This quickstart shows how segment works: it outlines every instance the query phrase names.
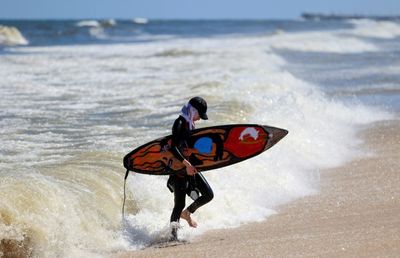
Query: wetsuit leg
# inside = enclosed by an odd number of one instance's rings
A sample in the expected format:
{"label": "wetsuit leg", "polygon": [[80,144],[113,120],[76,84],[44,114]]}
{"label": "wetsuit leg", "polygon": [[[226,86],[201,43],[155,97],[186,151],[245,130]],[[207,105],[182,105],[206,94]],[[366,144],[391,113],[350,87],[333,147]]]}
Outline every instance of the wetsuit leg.
{"label": "wetsuit leg", "polygon": [[201,194],[201,196],[194,201],[188,208],[189,213],[194,213],[198,208],[209,202],[213,199],[214,195],[212,190],[205,178],[201,173],[197,173],[195,176],[196,186],[199,190]]}
{"label": "wetsuit leg", "polygon": [[186,191],[187,185],[187,177],[182,177],[174,176],[174,182],[175,186],[174,193],[174,207],[171,216],[170,221],[173,222],[178,222],[180,218],[181,213],[183,210],[185,206]]}

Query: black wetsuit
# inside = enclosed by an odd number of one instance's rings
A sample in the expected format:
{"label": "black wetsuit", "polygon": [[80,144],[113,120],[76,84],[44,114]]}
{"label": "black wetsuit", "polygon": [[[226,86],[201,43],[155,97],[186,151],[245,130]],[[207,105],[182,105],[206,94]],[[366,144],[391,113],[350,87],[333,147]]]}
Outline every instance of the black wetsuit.
{"label": "black wetsuit", "polygon": [[[201,192],[201,196],[196,199],[188,208],[189,213],[194,213],[198,208],[207,203],[213,199],[213,191],[204,177],[201,173],[197,173],[193,176],[190,176],[186,174],[175,174],[170,176],[170,179],[174,185],[174,207],[171,215],[170,222],[178,222],[180,218],[181,213],[185,207],[185,203],[186,195],[189,184],[193,185]],[[175,157],[182,162],[186,158],[181,154],[181,149],[189,146],[188,142],[190,135],[190,131],[188,122],[180,115],[175,121],[172,130],[172,146],[171,150]]]}

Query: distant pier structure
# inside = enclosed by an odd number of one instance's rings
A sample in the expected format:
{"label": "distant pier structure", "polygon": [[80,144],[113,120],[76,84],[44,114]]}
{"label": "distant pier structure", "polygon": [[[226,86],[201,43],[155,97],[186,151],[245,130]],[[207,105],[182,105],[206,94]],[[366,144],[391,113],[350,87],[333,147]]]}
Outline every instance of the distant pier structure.
{"label": "distant pier structure", "polygon": [[316,13],[312,13],[304,12],[306,13],[302,13],[301,17],[307,20],[334,20],[355,19],[363,19],[384,20],[400,20],[400,15],[387,16],[383,15],[361,15],[353,14],[355,15],[337,14],[330,14]]}

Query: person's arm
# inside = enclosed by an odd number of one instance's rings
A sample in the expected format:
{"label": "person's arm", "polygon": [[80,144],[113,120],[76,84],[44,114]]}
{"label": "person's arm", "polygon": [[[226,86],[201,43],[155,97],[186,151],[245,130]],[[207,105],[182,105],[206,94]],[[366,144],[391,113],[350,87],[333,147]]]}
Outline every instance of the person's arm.
{"label": "person's arm", "polygon": [[174,156],[181,162],[182,162],[186,159],[180,151],[178,147],[180,144],[183,137],[184,132],[185,128],[184,121],[179,117],[180,118],[176,119],[174,123],[172,128],[171,151]]}
{"label": "person's arm", "polygon": [[186,169],[188,175],[194,175],[197,171],[195,167],[191,165],[191,163],[185,158],[181,152],[178,147],[179,146],[181,141],[184,136],[185,130],[187,130],[185,127],[185,122],[180,116],[179,118],[175,120],[172,130],[172,136],[171,151],[174,156],[185,165]]}

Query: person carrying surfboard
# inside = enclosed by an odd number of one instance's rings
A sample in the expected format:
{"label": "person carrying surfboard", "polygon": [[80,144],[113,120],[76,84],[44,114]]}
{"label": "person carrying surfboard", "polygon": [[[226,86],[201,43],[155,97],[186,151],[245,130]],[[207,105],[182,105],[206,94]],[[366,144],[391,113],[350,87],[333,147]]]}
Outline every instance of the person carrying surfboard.
{"label": "person carrying surfboard", "polygon": [[[171,151],[176,158],[186,166],[186,174],[178,174],[178,173],[170,175],[168,182],[169,189],[174,191],[174,207],[170,219],[171,224],[174,223],[179,223],[180,218],[186,220],[190,226],[196,228],[197,224],[191,216],[196,210],[213,199],[213,192],[211,188],[203,175],[193,166],[189,157],[185,157],[182,153],[189,145],[191,131],[195,128],[195,122],[201,119],[206,120],[208,119],[207,113],[207,103],[202,97],[193,97],[187,104],[183,106],[180,115],[175,121],[172,128],[172,138]],[[202,194],[195,199],[193,203],[184,210],[186,195],[189,190],[194,188]],[[177,227],[172,226],[172,240],[177,240]]]}

